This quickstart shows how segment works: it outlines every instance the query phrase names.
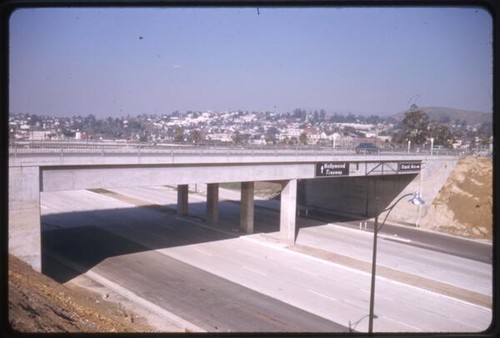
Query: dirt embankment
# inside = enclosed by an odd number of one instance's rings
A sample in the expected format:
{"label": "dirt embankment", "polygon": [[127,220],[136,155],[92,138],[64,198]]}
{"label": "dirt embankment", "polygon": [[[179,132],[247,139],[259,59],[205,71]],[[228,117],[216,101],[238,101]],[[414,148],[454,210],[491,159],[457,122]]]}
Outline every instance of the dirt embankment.
{"label": "dirt embankment", "polygon": [[80,288],[76,286],[69,287],[58,283],[46,276],[36,272],[25,263],[9,254],[8,288],[9,312],[9,321],[13,330],[21,332],[152,332],[153,328],[147,325],[144,319],[140,318],[116,304],[105,300],[99,295]]}
{"label": "dirt embankment", "polygon": [[459,160],[447,180],[430,206],[422,220],[421,227],[437,231],[474,239],[480,239],[491,240],[493,223],[493,200],[492,175],[493,167],[491,158],[473,157],[466,157]]}

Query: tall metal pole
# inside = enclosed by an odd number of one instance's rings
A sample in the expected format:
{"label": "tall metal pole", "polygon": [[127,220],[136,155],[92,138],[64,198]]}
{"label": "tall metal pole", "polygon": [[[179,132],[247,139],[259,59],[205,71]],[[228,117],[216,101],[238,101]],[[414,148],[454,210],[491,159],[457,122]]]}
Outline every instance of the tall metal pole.
{"label": "tall metal pole", "polygon": [[373,245],[372,262],[371,282],[370,299],[369,319],[369,323],[368,332],[371,333],[373,332],[374,307],[375,288],[376,270],[377,247],[378,229],[378,206],[376,212],[377,212],[374,225]]}
{"label": "tall metal pole", "polygon": [[[389,215],[395,206],[404,198],[413,195],[413,197],[410,201],[415,204],[419,205],[424,204],[424,201],[420,199],[418,192],[412,194],[406,194],[402,196],[397,200],[390,206],[379,213],[379,207],[378,198],[376,197],[375,209],[376,215],[375,219],[373,233],[374,231],[373,240],[372,267],[370,298],[369,323],[368,332],[372,334],[373,330],[374,309],[375,289],[376,270],[377,248],[377,243],[378,233],[384,225]],[[378,220],[380,213],[384,213],[382,212],[387,212],[379,228],[378,224],[379,222]],[[377,191],[376,186],[374,191]]]}

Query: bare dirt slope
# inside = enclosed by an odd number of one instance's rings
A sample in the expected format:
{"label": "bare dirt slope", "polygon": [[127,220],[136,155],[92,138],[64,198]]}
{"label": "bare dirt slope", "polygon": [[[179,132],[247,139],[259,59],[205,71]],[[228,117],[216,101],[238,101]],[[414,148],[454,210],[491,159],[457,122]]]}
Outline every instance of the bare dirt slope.
{"label": "bare dirt slope", "polygon": [[9,321],[12,329],[21,332],[150,332],[154,330],[146,324],[144,319],[138,318],[132,313],[123,309],[120,305],[106,301],[99,295],[74,286],[70,287],[58,283],[50,278],[35,271],[28,265],[12,255],[9,255],[8,286]]}
{"label": "bare dirt slope", "polygon": [[474,157],[464,157],[459,160],[447,180],[430,206],[422,220],[421,227],[468,238],[491,240],[492,236],[493,217],[492,158]]}

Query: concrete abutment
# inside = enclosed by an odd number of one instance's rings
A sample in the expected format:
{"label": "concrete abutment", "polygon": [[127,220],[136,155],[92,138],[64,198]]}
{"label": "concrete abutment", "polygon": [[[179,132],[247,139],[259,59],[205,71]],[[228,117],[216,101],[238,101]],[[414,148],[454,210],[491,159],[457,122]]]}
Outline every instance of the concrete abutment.
{"label": "concrete abutment", "polygon": [[32,167],[25,166],[19,167],[9,168],[9,211],[8,220],[9,224],[8,239],[8,243],[9,253],[13,254],[27,263],[35,270],[41,272],[42,268],[41,255],[41,230],[40,197],[40,169],[37,165]]}

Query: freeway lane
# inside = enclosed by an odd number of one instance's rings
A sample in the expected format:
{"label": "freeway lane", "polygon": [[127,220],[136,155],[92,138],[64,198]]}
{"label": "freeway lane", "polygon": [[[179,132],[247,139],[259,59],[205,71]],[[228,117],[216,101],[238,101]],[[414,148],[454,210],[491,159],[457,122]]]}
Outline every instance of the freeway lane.
{"label": "freeway lane", "polygon": [[[390,268],[474,291],[488,296],[492,296],[492,268],[490,262],[469,259],[470,254],[464,253],[460,255],[449,254],[449,250],[440,250],[456,243],[458,251],[462,244],[476,245],[472,248],[489,248],[491,253],[491,246],[483,243],[478,243],[449,236],[438,236],[444,242],[432,251],[428,247],[423,247],[402,241],[385,240],[379,243],[378,258],[378,264]],[[372,254],[372,231],[361,231],[351,226],[342,226],[325,224],[313,219],[300,217],[297,221],[300,227],[297,239],[297,243],[329,251],[367,262],[371,262]],[[148,200],[152,203],[164,202],[171,205],[175,203],[176,197],[172,189],[165,187],[143,187],[141,188],[121,188],[112,190],[128,196],[134,196]],[[270,233],[278,231],[279,215],[273,208],[256,208],[255,215],[255,231]],[[238,227],[234,225],[239,223],[239,204],[224,200],[219,203],[221,223],[218,227],[231,231]],[[195,215],[199,218],[204,218],[206,205],[204,201],[205,197],[197,194],[190,194],[189,198],[192,203],[189,208],[190,214]],[[432,233],[409,228],[409,232],[413,233],[413,239],[418,238],[419,233],[432,239]],[[227,195],[235,200],[238,194],[232,195],[221,189],[221,200]],[[399,229],[404,227],[395,226],[387,228],[389,232],[393,228]],[[402,238],[390,236],[381,239]],[[451,245],[445,241],[449,238]],[[276,240],[280,236],[275,234]]]}
{"label": "freeway lane", "polygon": [[[209,332],[219,331],[256,332],[347,332],[348,328],[312,314],[177,260],[159,253],[134,242],[96,227],[79,227],[66,230],[48,231],[45,235],[45,241],[51,252],[47,254],[53,257],[62,256],[82,267],[92,267],[92,272],[111,281],[172,313]],[[185,229],[191,233],[196,231],[193,226],[185,225]]]}
{"label": "freeway lane", "polygon": [[[159,253],[154,249],[178,247],[205,242],[215,242],[227,239],[226,235],[179,220],[175,217],[148,208],[124,208],[124,203],[86,191],[75,191],[44,195],[42,208],[47,214],[43,219],[45,231],[43,232],[44,256],[53,258],[44,260],[43,272],[62,283],[75,277],[82,272],[69,271],[63,263],[57,261],[57,257],[63,257],[84,272],[90,270],[147,300],[207,331],[270,332],[348,332],[347,327],[310,313],[195,267]],[[75,204],[77,211],[59,214],[55,211],[72,208]],[[106,205],[114,209],[103,209]],[[95,198],[92,206],[92,194]]]}

